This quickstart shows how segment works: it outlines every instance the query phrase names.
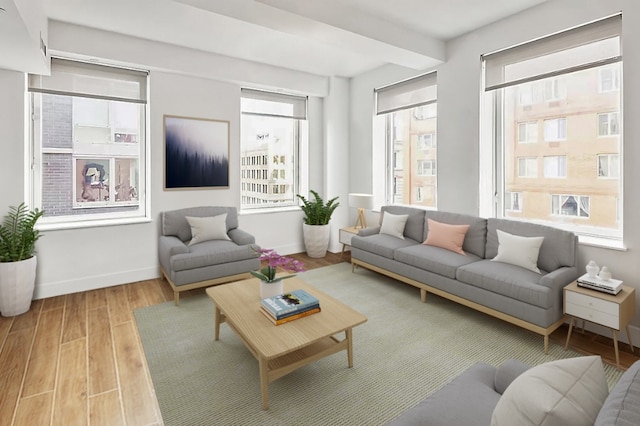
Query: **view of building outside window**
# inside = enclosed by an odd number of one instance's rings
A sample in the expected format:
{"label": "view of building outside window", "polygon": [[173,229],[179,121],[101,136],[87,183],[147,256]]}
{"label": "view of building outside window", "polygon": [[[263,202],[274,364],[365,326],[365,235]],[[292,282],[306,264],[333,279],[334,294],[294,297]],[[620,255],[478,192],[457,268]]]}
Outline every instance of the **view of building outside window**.
{"label": "view of building outside window", "polygon": [[391,196],[391,203],[417,205],[436,208],[437,180],[437,103],[432,103],[427,105],[399,110],[386,115],[388,148],[392,157]]}
{"label": "view of building outside window", "polygon": [[[299,138],[300,120],[284,116],[292,114],[290,104],[246,98],[242,98],[241,135],[241,209],[276,207],[297,205],[297,157]],[[261,113],[248,113],[245,111],[257,111]]]}
{"label": "view of building outside window", "polygon": [[504,216],[549,222],[580,227],[581,233],[614,237],[621,235],[620,207],[621,199],[621,157],[620,119],[621,115],[620,82],[621,62],[503,88],[504,188]]}

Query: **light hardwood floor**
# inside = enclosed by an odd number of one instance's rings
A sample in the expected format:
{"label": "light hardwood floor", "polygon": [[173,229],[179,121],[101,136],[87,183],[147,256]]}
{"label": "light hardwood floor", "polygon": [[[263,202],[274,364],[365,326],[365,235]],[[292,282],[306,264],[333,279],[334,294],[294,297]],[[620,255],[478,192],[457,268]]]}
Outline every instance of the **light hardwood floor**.
{"label": "light hardwood floor", "polygon": [[[29,313],[11,318],[0,317],[0,426],[9,425],[110,425],[161,425],[162,421],[133,315],[133,309],[174,300],[169,284],[158,279],[34,301]],[[580,352],[600,354],[606,362],[614,363],[612,340],[588,332],[572,334],[572,347]],[[303,261],[307,270],[351,260],[347,252],[344,256],[328,253],[324,259],[313,259],[302,254],[292,256]],[[628,345],[622,343],[620,357],[624,369],[639,358],[629,351]],[[553,342],[563,345],[567,330],[564,326],[551,336]],[[204,290],[194,290],[190,294],[200,294]]]}

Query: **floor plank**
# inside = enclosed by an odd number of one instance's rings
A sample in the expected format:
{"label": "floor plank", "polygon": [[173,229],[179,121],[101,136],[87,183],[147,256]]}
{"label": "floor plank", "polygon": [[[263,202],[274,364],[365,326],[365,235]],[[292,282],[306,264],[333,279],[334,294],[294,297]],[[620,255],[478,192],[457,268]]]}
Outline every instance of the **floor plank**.
{"label": "floor plank", "polygon": [[14,332],[8,334],[2,353],[0,353],[0,390],[1,394],[0,403],[0,426],[12,424],[15,409],[17,405],[19,395],[22,382],[33,340],[35,329],[25,329]]}
{"label": "floor plank", "polygon": [[109,287],[107,290],[107,298],[111,323],[113,325],[122,323],[133,320],[132,310],[129,304],[127,293],[128,293],[127,286],[125,285],[118,285],[120,286]]}
{"label": "floor plank", "polygon": [[101,289],[97,289],[87,292],[87,310],[95,309],[101,307],[106,307],[107,305],[106,293],[106,289],[102,288]]}
{"label": "floor plank", "polygon": [[125,420],[127,424],[136,425],[142,425],[151,424],[158,421],[155,408],[155,397],[147,378],[146,364],[143,358],[144,356],[140,345],[136,327],[133,322],[127,322],[113,327],[114,341],[116,353]]}
{"label": "floor plank", "polygon": [[109,392],[104,393],[90,397],[89,402],[89,421],[91,426],[116,426],[125,425],[122,415],[119,393],[116,389]]}
{"label": "floor plank", "polygon": [[32,302],[31,307],[29,311],[23,314],[14,317],[14,321],[11,330],[12,332],[30,328],[35,328],[43,304],[43,300],[37,300]]}
{"label": "floor plank", "polygon": [[17,409],[14,424],[20,426],[25,425],[34,426],[49,425],[51,420],[51,415],[53,396],[53,391],[48,392],[26,398],[21,398]]}
{"label": "floor plank", "polygon": [[86,360],[87,356],[87,347],[85,339],[81,338],[61,345],[57,390],[55,396],[53,411],[53,425],[67,426],[84,425],[88,425],[87,406],[87,364]]}
{"label": "floor plank", "polygon": [[88,343],[89,395],[94,395],[113,390],[118,388],[115,365],[113,346],[113,342],[109,320],[108,308],[104,306],[88,311]]}
{"label": "floor plank", "polygon": [[86,337],[86,292],[74,293],[66,296],[64,325],[62,339],[62,343],[70,342],[77,339]]}
{"label": "floor plank", "polygon": [[22,393],[22,397],[34,395],[54,390],[56,377],[60,340],[62,330],[63,308],[46,311],[41,314],[39,325],[36,334],[33,347],[26,374]]}

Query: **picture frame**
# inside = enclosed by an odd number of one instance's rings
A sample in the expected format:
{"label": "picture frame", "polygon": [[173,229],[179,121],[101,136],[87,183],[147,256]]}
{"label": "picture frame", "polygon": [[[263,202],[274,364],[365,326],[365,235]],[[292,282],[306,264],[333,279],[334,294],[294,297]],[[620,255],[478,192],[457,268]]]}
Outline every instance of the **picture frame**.
{"label": "picture frame", "polygon": [[229,149],[230,145],[229,126],[229,121],[213,119],[188,117],[172,115],[163,115],[164,139],[164,190],[215,188],[229,188]]}

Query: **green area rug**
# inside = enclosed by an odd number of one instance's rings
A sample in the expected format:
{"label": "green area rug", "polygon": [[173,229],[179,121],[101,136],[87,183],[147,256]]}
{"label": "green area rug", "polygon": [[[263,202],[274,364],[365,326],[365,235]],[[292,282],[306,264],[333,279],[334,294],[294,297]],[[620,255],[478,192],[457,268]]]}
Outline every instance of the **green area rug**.
{"label": "green area rug", "polygon": [[[542,337],[439,297],[429,295],[426,304],[421,303],[418,289],[361,268],[352,273],[350,264],[342,263],[299,274],[309,283],[353,307],[368,317],[368,322],[354,329],[354,368],[348,369],[346,352],[335,354],[304,367],[270,384],[269,388],[270,410],[262,411],[257,362],[226,324],[221,325],[221,339],[215,343],[213,333],[214,307],[207,295],[183,298],[178,308],[171,302],[136,310],[135,315],[165,425],[376,425],[385,424],[425,398],[470,366],[480,361],[498,365],[512,357],[531,365],[580,355],[551,342],[548,356],[544,354]],[[622,373],[609,365],[605,365],[610,388],[616,383]]]}

